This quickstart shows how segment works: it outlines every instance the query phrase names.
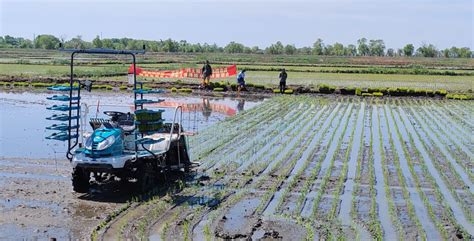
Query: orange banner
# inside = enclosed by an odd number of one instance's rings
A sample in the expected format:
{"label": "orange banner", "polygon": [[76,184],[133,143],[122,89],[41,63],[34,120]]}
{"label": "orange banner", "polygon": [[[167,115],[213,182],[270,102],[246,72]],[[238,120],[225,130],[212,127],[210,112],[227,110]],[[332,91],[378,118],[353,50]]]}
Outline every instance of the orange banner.
{"label": "orange banner", "polygon": [[[160,71],[156,70],[147,70],[137,67],[136,68],[136,72],[137,76],[149,77],[162,78],[202,78],[201,68],[186,68],[175,70],[164,70]],[[213,73],[210,78],[212,79],[225,78],[231,76],[237,75],[237,69],[236,65],[230,65],[232,66],[213,68],[212,71]],[[133,74],[133,65],[131,65],[129,69],[129,74]]]}

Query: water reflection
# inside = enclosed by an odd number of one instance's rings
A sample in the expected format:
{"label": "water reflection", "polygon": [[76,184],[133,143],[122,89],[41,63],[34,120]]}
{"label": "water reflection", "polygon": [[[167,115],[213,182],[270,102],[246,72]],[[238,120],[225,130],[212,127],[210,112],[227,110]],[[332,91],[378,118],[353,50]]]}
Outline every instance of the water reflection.
{"label": "water reflection", "polygon": [[[44,118],[53,115],[52,111],[46,110],[46,107],[55,104],[45,99],[53,93],[9,92],[0,92],[0,156],[9,157],[47,158],[62,159],[66,148],[63,142],[45,140],[44,137],[49,135],[51,131],[45,131],[45,127],[53,124]],[[151,109],[166,108],[163,117],[166,121],[173,121],[174,107],[181,105],[184,111],[182,123],[185,130],[198,133],[207,127],[239,112],[256,106],[261,100],[251,100],[224,98],[179,96],[174,95],[170,96],[158,96],[167,100],[159,105],[151,105],[147,107]],[[132,99],[132,95],[121,93],[84,93],[82,99],[84,106],[81,110],[84,118],[81,119],[81,127],[86,131],[90,130],[89,121],[90,117],[108,118],[102,111],[110,111],[133,112]]]}

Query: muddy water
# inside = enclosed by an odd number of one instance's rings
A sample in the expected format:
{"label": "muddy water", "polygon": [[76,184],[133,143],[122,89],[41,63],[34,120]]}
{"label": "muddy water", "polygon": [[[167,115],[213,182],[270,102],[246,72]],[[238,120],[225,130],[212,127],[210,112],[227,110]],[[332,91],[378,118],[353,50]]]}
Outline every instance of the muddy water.
{"label": "muddy water", "polygon": [[[125,205],[126,200],[130,198],[130,190],[120,190],[116,184],[105,185],[99,189],[92,189],[90,193],[83,195],[72,192],[70,177],[70,164],[65,158],[65,143],[56,141],[44,140],[47,133],[44,128],[52,123],[44,118],[52,114],[46,107],[53,104],[45,98],[53,93],[39,92],[0,92],[0,233],[0,240],[21,239],[46,240],[54,237],[59,240],[80,239],[88,239],[93,229],[113,211]],[[185,130],[198,133],[229,116],[258,105],[259,100],[220,98],[208,97],[204,98],[189,96],[167,95],[166,100],[167,107],[173,108],[177,104],[184,105],[183,124]],[[131,95],[111,93],[83,93],[83,111],[87,109],[87,117],[99,117],[107,118],[101,112],[108,110],[130,112]],[[164,117],[168,122],[172,117],[172,112],[164,112]]]}

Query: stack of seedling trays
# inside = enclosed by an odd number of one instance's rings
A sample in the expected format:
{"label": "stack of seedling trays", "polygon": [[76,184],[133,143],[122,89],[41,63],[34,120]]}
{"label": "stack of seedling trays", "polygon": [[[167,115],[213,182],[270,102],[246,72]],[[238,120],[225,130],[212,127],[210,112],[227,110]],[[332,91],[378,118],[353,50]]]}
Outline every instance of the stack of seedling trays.
{"label": "stack of seedling trays", "polygon": [[143,109],[135,111],[135,123],[137,128],[140,133],[151,133],[159,131],[163,126],[163,123],[162,114],[165,110],[156,110]]}
{"label": "stack of seedling trays", "polygon": [[[63,122],[69,122],[69,120],[77,120],[80,116],[70,116],[69,111],[75,110],[77,111],[79,109],[79,105],[70,105],[70,103],[78,103],[80,96],[73,97],[66,95],[54,95],[46,98],[49,100],[65,103],[63,104],[56,104],[45,108],[52,111],[64,112],[62,113],[55,113],[51,116],[46,118],[48,120]],[[64,123],[54,124],[50,126],[46,127],[46,129],[52,131],[57,131],[45,137],[47,139],[51,140],[66,141],[70,139],[77,138],[77,131],[73,134],[70,134],[70,130],[77,130],[79,127],[78,125],[69,126],[71,125]],[[48,88],[48,90],[63,92],[70,91],[71,87],[65,86],[53,86]],[[73,87],[72,86],[72,90],[78,90],[79,87]],[[63,113],[68,112],[68,114]]]}

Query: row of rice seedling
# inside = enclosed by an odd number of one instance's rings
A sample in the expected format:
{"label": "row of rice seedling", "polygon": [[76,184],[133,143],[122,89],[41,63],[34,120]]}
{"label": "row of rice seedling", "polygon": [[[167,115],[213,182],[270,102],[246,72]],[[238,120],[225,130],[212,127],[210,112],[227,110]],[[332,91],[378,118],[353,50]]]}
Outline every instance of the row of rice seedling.
{"label": "row of rice seedling", "polygon": [[[452,143],[449,133],[446,133],[445,129],[439,127],[439,123],[436,118],[432,118],[424,118],[431,133],[433,133],[434,137],[438,139],[442,147],[440,149],[443,154],[447,158],[451,160],[455,160],[458,165],[457,169],[458,168],[462,168],[465,173],[469,178],[471,182],[474,180],[474,175],[472,171],[472,161],[474,158],[471,151],[466,148],[463,143],[456,144],[457,142]],[[416,110],[421,113],[425,113],[426,116],[429,116],[425,108],[417,108]],[[409,107],[414,110],[413,106]],[[461,150],[464,148],[465,152]],[[470,156],[467,154],[471,154]]]}
{"label": "row of rice seedling", "polygon": [[380,228],[379,223],[372,219],[374,210],[373,209],[375,201],[375,191],[372,184],[374,180],[371,170],[370,158],[372,154],[371,147],[372,142],[371,125],[371,113],[372,107],[371,103],[367,103],[363,115],[363,122],[361,144],[361,149],[357,161],[356,176],[354,180],[354,188],[351,203],[351,215],[353,222],[351,228],[355,230],[357,235],[365,233],[360,231],[367,231],[366,239],[376,237],[382,238],[381,228]]}
{"label": "row of rice seedling", "polygon": [[[258,159],[255,161],[260,164],[254,166],[254,165],[249,166],[249,168],[253,168],[257,167],[258,170],[255,171],[256,176],[250,177],[254,179],[249,186],[245,187],[241,187],[237,193],[233,195],[230,199],[226,200],[226,205],[217,209],[210,214],[208,220],[204,221],[208,224],[205,224],[206,225],[212,224],[219,214],[220,213],[225,210],[225,208],[237,202],[242,198],[247,195],[253,190],[270,177],[270,175],[263,175],[263,171],[269,168],[269,164],[275,162],[275,157],[286,151],[288,146],[283,145],[284,143],[278,141],[278,147],[272,152],[258,154]],[[295,120],[288,122],[287,119],[282,119],[281,122],[290,124],[281,132],[278,138],[280,141],[291,133],[295,133],[294,130],[302,130],[304,126],[307,126],[309,119],[302,115],[301,116],[301,111],[306,110],[303,108],[299,108],[299,113],[292,116],[300,117]],[[284,160],[282,159],[273,167],[279,167]],[[317,115],[322,114],[319,111]],[[240,172],[244,172],[247,170],[239,171]],[[305,132],[301,131],[297,134]]]}
{"label": "row of rice seedling", "polygon": [[[214,143],[210,145],[205,145],[205,147],[200,146],[196,147],[198,155],[198,160],[202,159],[212,153],[224,155],[226,151],[227,152],[231,152],[240,145],[238,144],[244,143],[248,141],[248,137],[257,132],[262,126],[258,124],[266,123],[270,123],[273,118],[280,115],[285,114],[281,111],[273,110],[259,118],[241,125],[237,128],[231,128],[214,133],[215,136],[221,137],[214,141]],[[206,168],[210,168],[217,163],[218,159],[210,161],[204,163]],[[288,107],[292,106],[290,103]]]}
{"label": "row of rice seedling", "polygon": [[394,143],[391,134],[385,108],[384,109],[383,104],[380,108],[381,110],[378,118],[383,122],[379,121],[382,134],[383,157],[385,178],[387,179],[387,185],[385,188],[390,195],[388,198],[389,210],[392,222],[396,227],[400,238],[410,238],[410,235],[413,235],[412,227],[416,227],[414,221],[410,218],[406,198],[400,183],[403,181],[403,176],[397,167],[401,166],[398,162],[398,157],[393,147]]}
{"label": "row of rice seedling", "polygon": [[[377,105],[378,113],[379,113],[377,117],[378,125],[378,133],[380,141],[379,143],[381,151],[381,163],[383,171],[384,181],[384,188],[387,201],[390,218],[398,233],[398,237],[405,237],[405,231],[400,219],[398,215],[398,210],[401,210],[400,204],[403,204],[403,196],[399,194],[398,190],[399,182],[399,177],[396,170],[393,156],[392,141],[388,128],[388,123],[383,106],[383,102],[381,106]],[[395,202],[395,198],[401,198],[401,201]]]}
{"label": "row of rice seedling", "polygon": [[347,165],[351,144],[352,146],[352,138],[354,133],[356,117],[358,112],[356,108],[361,106],[355,103],[355,108],[351,112],[347,122],[342,124],[342,128],[345,129],[343,134],[340,137],[331,161],[331,168],[329,176],[330,181],[326,186],[323,195],[323,200],[320,201],[320,205],[321,213],[317,215],[323,218],[323,220],[327,220],[333,223],[335,215],[340,202],[339,197],[345,178],[345,174],[347,170]]}
{"label": "row of rice seedling", "polygon": [[[405,142],[404,149],[405,153],[410,159],[409,165],[411,173],[416,183],[416,187],[431,218],[431,219],[435,224],[439,233],[441,234],[443,239],[447,239],[453,234],[448,232],[447,227],[456,227],[457,223],[453,220],[452,215],[440,202],[442,199],[437,186],[436,187],[431,176],[427,176],[428,172],[425,163],[416,147],[412,134],[408,131],[406,117],[401,107],[399,107],[398,110],[393,112],[397,117],[399,123],[398,127],[400,131],[406,133],[403,135],[408,136],[409,142]],[[430,234],[428,233],[428,239]]]}
{"label": "row of rice seedling", "polygon": [[450,136],[460,140],[464,144],[470,144],[471,140],[470,137],[472,136],[470,135],[474,130],[474,126],[467,121],[471,119],[472,114],[470,115],[466,115],[462,114],[460,110],[451,109],[451,108],[446,109],[446,108],[439,105],[436,105],[432,102],[427,102],[432,105],[425,105],[432,107],[428,110],[434,115],[438,115],[438,118],[432,117],[432,118],[437,120],[442,123],[448,128],[450,132]]}
{"label": "row of rice seedling", "polygon": [[[324,210],[327,208],[321,206],[323,197],[327,192],[331,177],[332,170],[338,153],[341,148],[342,141],[344,136],[348,129],[349,123],[349,119],[353,110],[353,105],[351,102],[348,106],[343,116],[340,121],[338,130],[334,134],[331,141],[324,159],[322,162],[318,176],[321,178],[316,196],[313,201],[312,205],[311,214],[311,219],[320,220],[324,220],[330,210]],[[332,231],[334,231],[333,223],[325,222],[326,225],[324,225],[318,230],[320,236],[330,238],[332,235]],[[315,187],[317,186],[313,184]]]}
{"label": "row of rice seedling", "polygon": [[[280,160],[286,162],[285,167],[278,170],[279,166],[274,166],[270,169],[267,169],[269,173],[274,173],[273,176],[276,176],[277,180],[273,180],[268,190],[262,197],[261,205],[257,208],[257,212],[261,212],[265,211],[265,214],[269,215],[274,214],[278,199],[273,198],[276,195],[282,195],[282,191],[275,193],[285,180],[294,168],[298,160],[300,160],[303,153],[312,139],[316,133],[311,133],[310,130],[319,119],[312,117],[307,120],[313,119],[310,124],[299,130],[300,133],[293,137],[293,141],[289,143],[290,149],[281,153],[275,157],[276,160]],[[273,204],[271,200],[275,200]]]}
{"label": "row of rice seedling", "polygon": [[[260,113],[255,111],[250,110],[248,113],[256,114],[251,118],[247,118],[250,116],[244,115],[240,116],[240,114],[238,118],[229,119],[229,123],[225,123],[225,125],[219,125],[216,127],[209,127],[213,128],[195,137],[190,138],[191,143],[192,153],[196,152],[197,159],[201,158],[205,155],[209,153],[217,148],[221,148],[231,140],[239,135],[243,135],[246,134],[246,131],[255,131],[257,126],[256,124],[263,120],[267,120],[274,116],[278,114],[278,110],[274,108],[269,108],[267,109],[263,109]],[[239,128],[235,128],[235,124],[234,120],[238,120],[242,120],[239,124]],[[242,132],[241,127],[243,130]]]}
{"label": "row of rice seedling", "polygon": [[[417,176],[413,169],[412,160],[411,156],[406,147],[402,142],[408,139],[407,133],[400,129],[398,125],[401,122],[393,112],[392,108],[398,107],[394,105],[391,109],[385,106],[385,111],[390,130],[393,145],[392,146],[399,156],[394,158],[398,160],[399,165],[397,169],[402,172],[399,174],[405,178],[401,181],[404,194],[407,201],[409,214],[416,224],[422,238],[431,240],[436,239],[440,239],[440,235],[437,230],[433,221],[435,220],[430,220],[428,212],[426,208],[422,203],[423,203],[421,196],[423,195],[414,175]],[[405,189],[405,187],[409,187],[411,189]]]}
{"label": "row of rice seedling", "polygon": [[263,116],[274,110],[275,103],[281,104],[279,101],[272,102],[264,101],[258,105],[261,108],[254,108],[241,112],[237,115],[231,117],[227,117],[225,121],[213,126],[206,131],[202,131],[198,133],[199,135],[194,136],[190,140],[190,142],[193,142],[193,146],[190,147],[194,149],[194,145],[208,145],[219,139],[219,136],[216,136],[216,133],[228,130],[233,130],[230,128],[235,127],[236,123],[240,125],[245,125],[245,123],[254,121],[254,119],[259,119]]}
{"label": "row of rice seedling", "polygon": [[311,133],[315,133],[315,136],[312,137],[307,149],[303,153],[297,163],[297,167],[294,168],[285,182],[281,185],[281,189],[283,189],[283,193],[280,197],[273,213],[277,213],[281,212],[281,209],[285,200],[289,198],[288,196],[293,190],[295,186],[301,179],[301,177],[307,169],[315,153],[316,148],[310,148],[315,146],[319,139],[318,136],[322,135],[319,131],[321,128],[321,122],[323,121],[319,116],[316,123],[315,123],[310,131]]}
{"label": "row of rice seedling", "polygon": [[444,142],[448,142],[446,146],[456,153],[453,154],[460,157],[465,160],[470,160],[474,159],[474,155],[472,151],[460,140],[454,134],[455,130],[448,125],[442,123],[441,118],[437,118],[433,116],[431,111],[432,107],[428,109],[429,108],[421,108],[416,109],[421,109],[425,115],[431,119],[434,128],[436,128],[438,135],[442,135]]}
{"label": "row of rice seedling", "polygon": [[461,124],[464,128],[473,129],[474,127],[474,122],[471,117],[473,112],[472,102],[468,102],[451,100],[437,102],[425,101],[437,106],[438,108],[434,109],[438,112],[445,115],[449,115],[448,121],[452,121]]}
{"label": "row of rice seedling", "polygon": [[[240,167],[243,163],[248,162],[254,162],[256,161],[249,158],[259,151],[264,146],[275,137],[278,133],[273,130],[280,124],[279,122],[267,120],[269,122],[271,122],[267,126],[265,122],[259,124],[264,126],[264,130],[256,132],[251,138],[247,139],[244,143],[235,145],[237,150],[233,152],[233,154],[226,155],[223,159],[220,160],[218,165],[215,165],[218,167],[223,165],[227,165],[232,162],[236,163]],[[291,121],[299,116],[294,114],[296,109],[292,109],[295,111],[288,112],[290,113],[284,118],[291,122]],[[301,115],[303,116],[307,115],[312,108],[307,108]]]}
{"label": "row of rice seedling", "polygon": [[340,103],[335,109],[339,112],[332,112],[330,116],[328,116],[324,122],[321,127],[322,132],[318,136],[318,141],[317,145],[319,149],[316,155],[310,159],[314,163],[318,164],[310,170],[310,175],[304,183],[299,196],[297,200],[297,204],[295,209],[297,217],[302,217],[309,218],[311,214],[311,210],[312,206],[311,203],[314,199],[314,197],[308,197],[308,193],[316,193],[312,190],[318,175],[321,168],[322,159],[328,151],[329,145],[332,141],[336,132],[337,128],[331,128],[335,121],[335,126],[339,126],[341,120],[342,120],[339,109],[341,105]]}
{"label": "row of rice seedling", "polygon": [[[405,173],[406,178],[411,174],[411,183],[408,184],[411,186],[415,186],[417,193],[413,191],[412,196],[415,196],[414,202],[418,202],[422,201],[424,205],[424,209],[418,208],[417,216],[420,217],[421,223],[424,229],[429,240],[435,239],[439,239],[443,233],[445,229],[439,229],[442,225],[436,218],[432,210],[432,207],[425,194],[422,189],[420,179],[421,173],[417,173],[414,168],[415,164],[420,160],[414,160],[414,154],[411,143],[406,140],[410,138],[405,130],[402,125],[400,127],[398,123],[403,124],[399,117],[396,110],[394,111],[390,109],[391,115],[395,122],[395,130],[399,139],[406,144],[401,143],[401,144],[406,161],[405,165],[408,164],[409,173]],[[431,217],[431,222],[425,218],[428,217],[422,216],[427,214]],[[442,235],[446,238],[447,234]],[[424,185],[423,188],[427,188]],[[421,208],[423,205],[419,205]],[[417,209],[415,206],[415,212]],[[434,224],[436,228],[432,225]]]}
{"label": "row of rice seedling", "polygon": [[[293,170],[292,174],[297,171],[296,176],[303,178],[293,178],[289,181],[285,183],[288,185],[283,185],[284,190],[284,194],[280,200],[276,212],[279,212],[279,209],[282,208],[284,199],[288,199],[285,201],[289,202],[292,196],[288,197],[287,196],[288,193],[297,191],[296,185],[303,183],[308,183],[307,185],[303,186],[301,191],[297,192],[302,194],[298,196],[294,208],[288,209],[288,215],[295,212],[299,214],[301,211],[302,205],[305,198],[305,195],[309,188],[309,182],[306,181],[312,178],[310,175],[312,173],[307,171],[310,164],[314,164],[315,156],[317,152],[321,148],[321,144],[322,137],[327,131],[330,126],[332,119],[322,119],[314,126],[312,131],[317,133],[311,141],[308,149],[306,149],[301,158],[304,162],[301,168],[297,170]],[[336,129],[331,129],[332,135],[336,132]],[[304,180],[307,182],[300,182]]]}
{"label": "row of rice seedling", "polygon": [[359,230],[355,226],[355,222],[352,215],[353,211],[352,205],[352,201],[355,197],[354,192],[355,180],[360,170],[359,164],[358,160],[360,160],[363,147],[364,119],[365,108],[366,104],[363,100],[360,104],[359,110],[357,115],[356,126],[354,129],[354,133],[352,137],[349,158],[347,162],[346,180],[344,183],[344,188],[343,193],[341,197],[341,201],[339,213],[338,217],[341,221],[343,225],[353,228],[353,231]]}
{"label": "row of rice seedling", "polygon": [[[353,149],[359,150],[359,147],[353,148],[356,137],[357,121],[359,118],[360,111],[359,113],[356,108],[352,115],[349,129],[344,137],[342,145],[345,147],[340,149],[338,159],[338,163],[340,166],[342,161],[342,167],[339,172],[338,168],[334,169],[335,171],[331,174],[332,178],[338,178],[335,188],[333,190],[331,206],[327,215],[326,218],[330,223],[336,223],[341,226],[341,230],[341,232],[337,233],[337,239],[343,239],[346,235],[346,228],[341,225],[343,225],[350,226],[350,222],[348,219],[345,223],[342,219],[337,219],[338,209],[340,213],[342,206],[343,197],[341,201],[341,195],[344,189],[344,185],[347,180],[348,171],[349,167],[349,163]],[[361,103],[356,103],[357,107],[362,110]],[[346,197],[350,202],[352,194],[351,194]],[[330,239],[335,235],[331,234]]]}
{"label": "row of rice seedling", "polygon": [[383,231],[384,239],[391,240],[396,239],[396,232],[394,227],[394,223],[397,224],[397,222],[392,222],[393,216],[393,209],[391,209],[391,196],[387,189],[388,183],[387,176],[385,176],[386,170],[385,162],[380,133],[380,119],[378,113],[378,105],[374,103],[372,111],[372,123],[371,130],[372,136],[372,143],[371,147],[372,151],[372,158],[375,176],[376,201],[378,205],[378,214],[380,222],[381,227]]}
{"label": "row of rice seedling", "polygon": [[[425,161],[428,160],[427,165],[433,165],[437,172],[430,167],[430,173],[437,178],[435,178],[439,187],[441,188],[442,193],[446,194],[445,198],[450,199],[448,202],[456,207],[451,206],[452,210],[456,209],[462,212],[455,212],[456,216],[463,215],[457,219],[464,218],[470,222],[472,222],[472,212],[468,206],[468,201],[461,197],[458,191],[459,188],[464,189],[463,192],[470,192],[460,180],[450,163],[446,161],[437,148],[431,141],[426,132],[426,127],[423,127],[424,123],[422,123],[421,119],[416,112],[409,110],[407,112],[409,115],[411,124],[417,128],[415,133],[422,139],[421,144],[417,146],[418,150],[426,150],[427,153],[424,157]],[[421,126],[417,126],[412,123],[416,121]],[[438,179],[438,172],[441,179]]]}
{"label": "row of rice seedling", "polygon": [[438,133],[434,130],[432,128],[429,122],[425,117],[421,115],[416,111],[412,110],[413,115],[417,118],[422,128],[427,135],[429,140],[432,142],[435,147],[435,150],[440,153],[442,157],[445,161],[445,165],[451,169],[455,175],[453,177],[459,180],[456,180],[463,184],[466,191],[473,190],[474,186],[471,177],[473,176],[468,174],[472,171],[459,160],[457,161],[455,157],[449,152],[441,139],[444,138],[439,138]]}

